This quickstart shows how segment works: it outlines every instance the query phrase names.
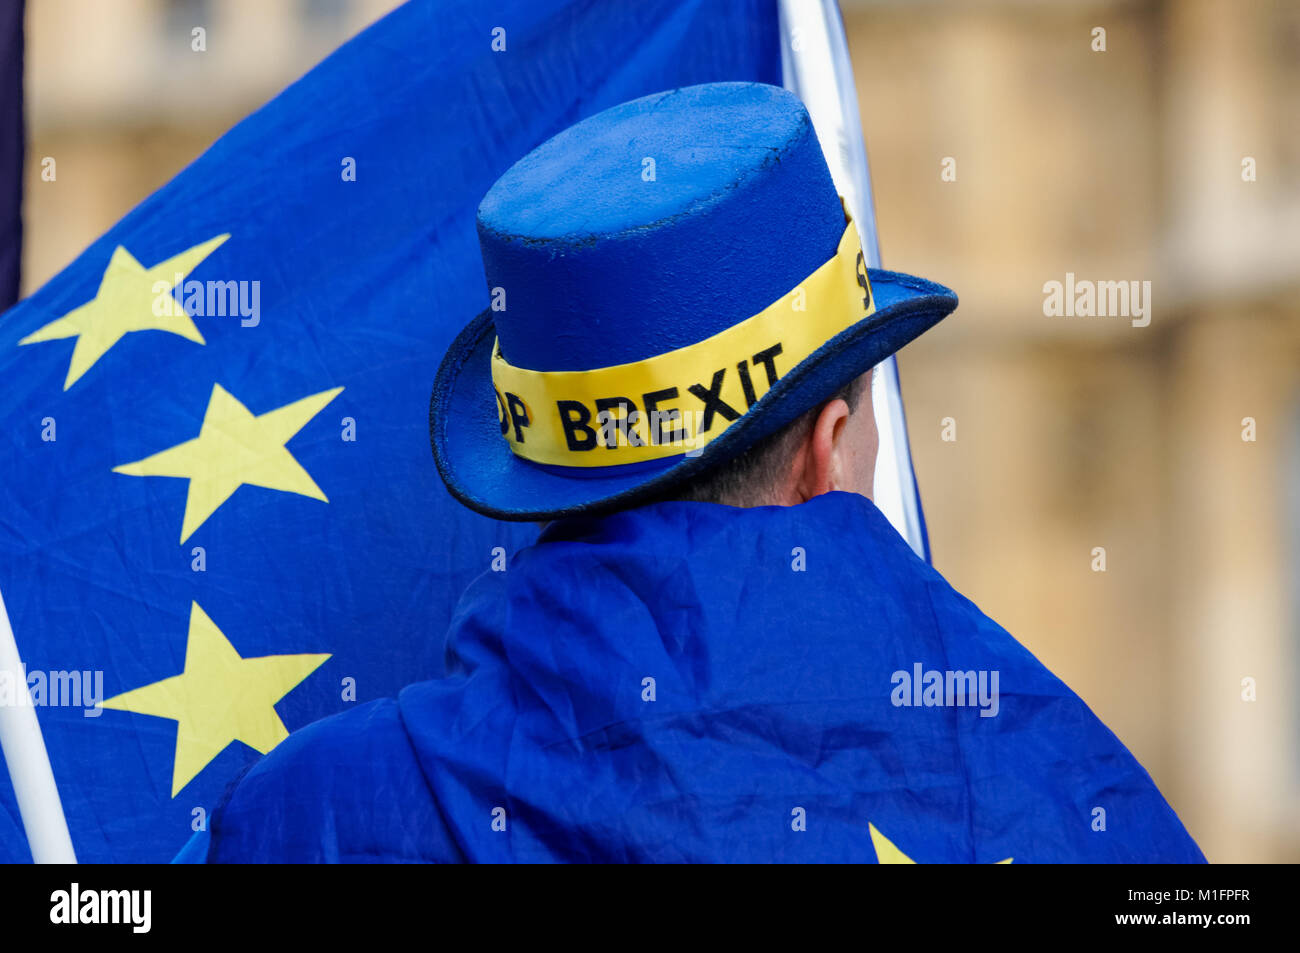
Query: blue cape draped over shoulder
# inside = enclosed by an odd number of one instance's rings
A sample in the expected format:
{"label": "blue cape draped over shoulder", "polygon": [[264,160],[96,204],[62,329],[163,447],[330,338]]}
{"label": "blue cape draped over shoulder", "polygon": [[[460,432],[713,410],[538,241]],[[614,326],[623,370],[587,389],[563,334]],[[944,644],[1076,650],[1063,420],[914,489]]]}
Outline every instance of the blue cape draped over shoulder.
{"label": "blue cape draped over shoulder", "polygon": [[871,862],[1204,862],[1204,857],[1141,765],[1076,695],[1009,635],[915,555],[868,499],[833,492],[798,506],[740,509],[705,503],[660,503],[605,517],[583,517],[554,523],[502,571],[484,573],[463,596],[448,633],[448,677],[410,685],[397,698],[365,704],[299,730],[253,767],[232,790],[207,835],[199,835],[177,859],[221,862],[422,861],[447,862]]}

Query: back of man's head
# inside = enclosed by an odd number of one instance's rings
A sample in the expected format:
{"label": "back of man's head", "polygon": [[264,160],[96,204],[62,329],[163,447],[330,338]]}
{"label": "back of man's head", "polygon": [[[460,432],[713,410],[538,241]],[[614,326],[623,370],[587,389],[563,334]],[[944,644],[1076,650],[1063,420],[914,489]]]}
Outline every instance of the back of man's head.
{"label": "back of man's head", "polygon": [[845,490],[870,496],[877,440],[870,394],[872,375],[870,371],[850,381],[833,396],[742,453],[692,481],[670,491],[659,499],[708,502],[740,507],[772,505],[792,505],[831,490]]}

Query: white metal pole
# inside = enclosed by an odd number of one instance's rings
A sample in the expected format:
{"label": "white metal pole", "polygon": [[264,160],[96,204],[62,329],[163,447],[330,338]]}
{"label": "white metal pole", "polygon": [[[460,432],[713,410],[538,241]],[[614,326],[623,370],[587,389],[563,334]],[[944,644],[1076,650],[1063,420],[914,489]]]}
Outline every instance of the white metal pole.
{"label": "white metal pole", "polygon": [[[856,220],[867,267],[881,267],[870,176],[850,58],[837,0],[778,0],[784,86],[799,96],[809,111],[835,183]],[[873,496],[874,502],[919,556],[928,560],[928,547],[914,475],[895,359],[892,355],[876,367],[872,391],[879,441]]]}
{"label": "white metal pole", "polygon": [[33,859],[37,863],[75,863],[76,859],[51,766],[7,612],[0,595],[0,679],[8,681],[7,691],[0,693],[0,747],[11,781]]}

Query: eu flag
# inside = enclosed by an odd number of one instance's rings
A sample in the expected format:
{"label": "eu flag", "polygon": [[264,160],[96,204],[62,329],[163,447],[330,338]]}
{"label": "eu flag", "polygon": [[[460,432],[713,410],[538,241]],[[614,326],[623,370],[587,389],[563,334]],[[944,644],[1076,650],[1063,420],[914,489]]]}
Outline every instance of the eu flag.
{"label": "eu flag", "polygon": [[[232,777],[307,722],[395,693],[406,683],[443,674],[443,639],[456,599],[468,583],[536,535],[536,528],[492,523],[455,505],[436,477],[428,446],[427,407],[435,367],[451,337],[489,302],[475,233],[474,208],[493,181],[519,156],[584,116],[656,90],[723,79],[780,82],[775,0],[650,0],[632,5],[566,0],[414,0],[366,31],[229,133],[0,322],[0,413],[8,446],[0,458],[0,581],[79,859],[98,862],[165,861],[198,829]],[[11,792],[0,780],[0,860],[30,858]]]}

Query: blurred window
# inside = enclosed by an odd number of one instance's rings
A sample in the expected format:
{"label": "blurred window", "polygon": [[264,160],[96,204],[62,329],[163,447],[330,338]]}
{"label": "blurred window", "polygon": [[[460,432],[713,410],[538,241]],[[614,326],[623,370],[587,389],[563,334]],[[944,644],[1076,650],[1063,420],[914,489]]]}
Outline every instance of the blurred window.
{"label": "blurred window", "polygon": [[335,27],[342,23],[352,4],[352,0],[300,0],[302,16],[305,20],[312,21],[314,25],[324,27]]}
{"label": "blurred window", "polygon": [[169,34],[178,34],[188,37],[193,29],[200,26],[205,27],[210,26],[212,17],[212,0],[166,0],[165,21],[166,29]]}

